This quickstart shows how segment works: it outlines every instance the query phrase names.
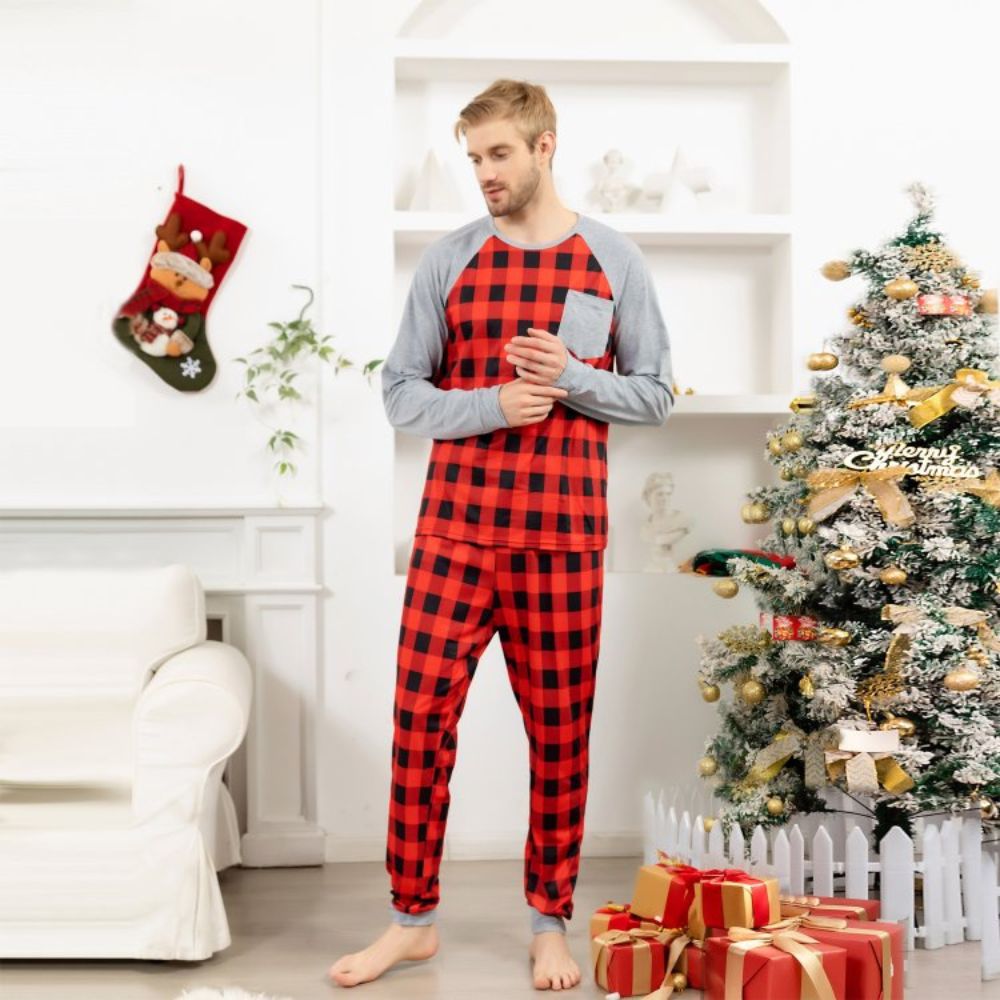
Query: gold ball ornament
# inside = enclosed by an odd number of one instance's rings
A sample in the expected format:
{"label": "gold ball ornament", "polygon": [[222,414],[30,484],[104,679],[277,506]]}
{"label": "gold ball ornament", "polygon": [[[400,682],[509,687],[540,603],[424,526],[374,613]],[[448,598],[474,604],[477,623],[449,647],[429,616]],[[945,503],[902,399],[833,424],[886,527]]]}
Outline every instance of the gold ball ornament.
{"label": "gold ball ornament", "polygon": [[779,476],[783,481],[791,481],[797,478],[795,467],[785,466],[780,469]]}
{"label": "gold ball ornament", "polygon": [[735,596],[739,590],[739,586],[737,581],[727,577],[715,579],[712,585],[713,590],[718,596],[729,599]]}
{"label": "gold ball ornament", "polygon": [[976,276],[971,274],[967,274],[962,276],[960,283],[962,287],[969,288],[980,288],[980,279]]}
{"label": "gold ball ornament", "polygon": [[891,280],[885,284],[884,289],[888,296],[896,300],[904,300],[913,297],[919,292],[918,284],[908,277],[904,276]]}
{"label": "gold ball ornament", "polygon": [[809,674],[805,674],[799,679],[798,686],[800,693],[807,698],[812,698],[815,693],[815,688],[811,677]]}
{"label": "gold ball ornament", "polygon": [[746,523],[765,523],[770,517],[770,512],[766,505],[758,501],[747,504],[742,508],[741,515]]}
{"label": "gold ball ornament", "polygon": [[798,431],[793,430],[785,433],[781,439],[781,445],[784,451],[789,452],[793,452],[798,450],[804,445],[804,436]]}
{"label": "gold ball ornament", "polygon": [[912,737],[916,731],[916,725],[911,719],[901,716],[895,716],[889,713],[887,719],[879,724],[879,729],[883,731],[897,731],[901,738],[905,738]]}
{"label": "gold ball ornament", "polygon": [[800,517],[797,521],[797,529],[800,535],[811,535],[815,530],[815,523],[810,517]]}
{"label": "gold ball ornament", "polygon": [[682,973],[673,973],[671,977],[671,981],[674,992],[680,992],[687,988],[688,982],[686,975]]}
{"label": "gold ball ornament", "polygon": [[844,280],[851,275],[852,271],[849,263],[841,260],[833,260],[823,264],[820,270],[823,276],[829,280],[834,281]]}
{"label": "gold ball ornament", "polygon": [[980,810],[981,818],[989,820],[996,819],[1000,814],[1000,810],[994,801],[985,796],[983,796],[978,799],[976,804]]}
{"label": "gold ball ornament", "polygon": [[769,798],[766,803],[767,812],[772,816],[778,816],[783,814],[785,810],[785,804],[782,798],[774,796]]}
{"label": "gold ball ornament", "polygon": [[817,638],[820,643],[830,646],[837,647],[847,646],[850,643],[852,638],[851,633],[843,629],[832,627],[822,627],[818,633]]}
{"label": "gold ball ornament", "polygon": [[980,683],[979,673],[967,666],[960,666],[948,672],[943,681],[944,686],[949,690],[955,692],[968,692],[978,687]]}
{"label": "gold ball ornament", "polygon": [[709,777],[715,774],[719,768],[716,759],[710,756],[703,756],[698,763],[698,770],[700,775],[704,777]]}
{"label": "gold ball ornament", "polygon": [[756,705],[760,703],[764,700],[766,693],[764,686],[761,682],[755,679],[751,679],[744,682],[740,688],[740,695],[747,704],[752,705]]}
{"label": "gold ball ornament", "polygon": [[782,442],[780,437],[772,437],[768,439],[767,445],[769,453],[774,456],[778,456],[782,454]]}
{"label": "gold ball ornament", "polygon": [[788,535],[793,535],[796,531],[797,524],[795,518],[787,517],[782,519],[780,526],[783,534]]}
{"label": "gold ball ornament", "polygon": [[839,363],[839,356],[830,352],[816,352],[809,355],[807,362],[808,369],[814,371],[827,371],[835,369]]}
{"label": "gold ball ornament", "polygon": [[908,577],[906,571],[897,566],[890,566],[882,569],[879,573],[879,579],[884,583],[891,586],[897,586],[905,583]]}
{"label": "gold ball ornament", "polygon": [[714,684],[703,684],[701,687],[701,696],[705,702],[712,703],[718,701],[721,695],[721,690],[719,686]]}
{"label": "gold ball ornament", "polygon": [[998,306],[997,289],[993,288],[984,290],[979,302],[976,307],[977,312],[989,314],[996,314],[998,311]]}
{"label": "gold ball ornament", "polygon": [[848,546],[841,546],[841,547],[829,553],[824,557],[824,561],[828,568],[837,571],[852,569],[857,567],[860,563],[860,556]]}
{"label": "gold ball ornament", "polygon": [[703,818],[703,828],[705,832],[710,833],[715,824],[715,818],[708,816]]}
{"label": "gold ball ornament", "polygon": [[884,357],[881,361],[880,365],[884,371],[890,374],[901,374],[907,371],[911,367],[911,362],[910,358],[904,355],[895,354]]}

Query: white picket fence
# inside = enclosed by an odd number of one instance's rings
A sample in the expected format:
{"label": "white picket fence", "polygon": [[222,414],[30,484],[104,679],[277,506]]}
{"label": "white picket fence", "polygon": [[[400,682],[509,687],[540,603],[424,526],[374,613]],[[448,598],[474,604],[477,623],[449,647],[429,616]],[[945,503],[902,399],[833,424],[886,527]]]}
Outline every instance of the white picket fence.
{"label": "white picket fence", "polygon": [[656,797],[647,792],[644,801],[644,863],[655,863],[658,848],[697,867],[733,867],[779,878],[782,892],[795,895],[842,895],[852,898],[872,898],[874,873],[880,873],[879,899],[883,918],[903,923],[906,950],[919,946],[934,949],[968,940],[982,941],[982,979],[1000,977],[1000,923],[997,852],[982,843],[982,823],[977,810],[955,815],[917,818],[912,838],[897,827],[881,840],[876,851],[870,848],[872,820],[856,812],[856,805],[843,796],[843,812],[796,815],[794,822],[766,831],[758,825],[747,844],[739,827],[734,827],[727,843],[719,823],[706,834],[702,817],[666,804],[663,791]]}

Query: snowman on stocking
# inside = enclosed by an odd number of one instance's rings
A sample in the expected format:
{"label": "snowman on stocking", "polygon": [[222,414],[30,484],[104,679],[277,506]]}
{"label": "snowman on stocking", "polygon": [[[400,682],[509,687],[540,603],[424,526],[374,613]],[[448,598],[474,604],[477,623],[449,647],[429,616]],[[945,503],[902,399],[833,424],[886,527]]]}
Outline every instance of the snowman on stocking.
{"label": "snowman on stocking", "polygon": [[219,214],[183,194],[184,168],[180,165],[174,202],[164,223],[156,227],[157,240],[144,275],[132,296],[121,306],[112,324],[115,337],[154,371],[163,380],[180,391],[199,391],[212,381],[217,367],[208,342],[205,322],[209,307],[247,231],[243,224]]}

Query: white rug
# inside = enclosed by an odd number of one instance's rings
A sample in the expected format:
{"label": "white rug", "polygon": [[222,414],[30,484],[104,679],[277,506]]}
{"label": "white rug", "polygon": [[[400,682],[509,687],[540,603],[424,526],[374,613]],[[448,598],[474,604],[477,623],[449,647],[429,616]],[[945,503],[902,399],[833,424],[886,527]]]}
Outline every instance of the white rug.
{"label": "white rug", "polygon": [[255,992],[250,992],[238,987],[227,987],[220,989],[204,987],[196,988],[192,991],[185,991],[178,995],[174,1000],[292,1000],[292,998]]}

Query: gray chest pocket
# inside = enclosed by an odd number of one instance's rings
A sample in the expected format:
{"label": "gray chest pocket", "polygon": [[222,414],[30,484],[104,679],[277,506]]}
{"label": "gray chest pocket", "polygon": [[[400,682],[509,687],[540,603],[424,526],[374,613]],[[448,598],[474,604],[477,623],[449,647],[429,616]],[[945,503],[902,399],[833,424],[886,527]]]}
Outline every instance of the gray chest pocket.
{"label": "gray chest pocket", "polygon": [[557,334],[567,347],[581,360],[603,356],[607,347],[614,307],[612,300],[574,290],[568,290]]}

